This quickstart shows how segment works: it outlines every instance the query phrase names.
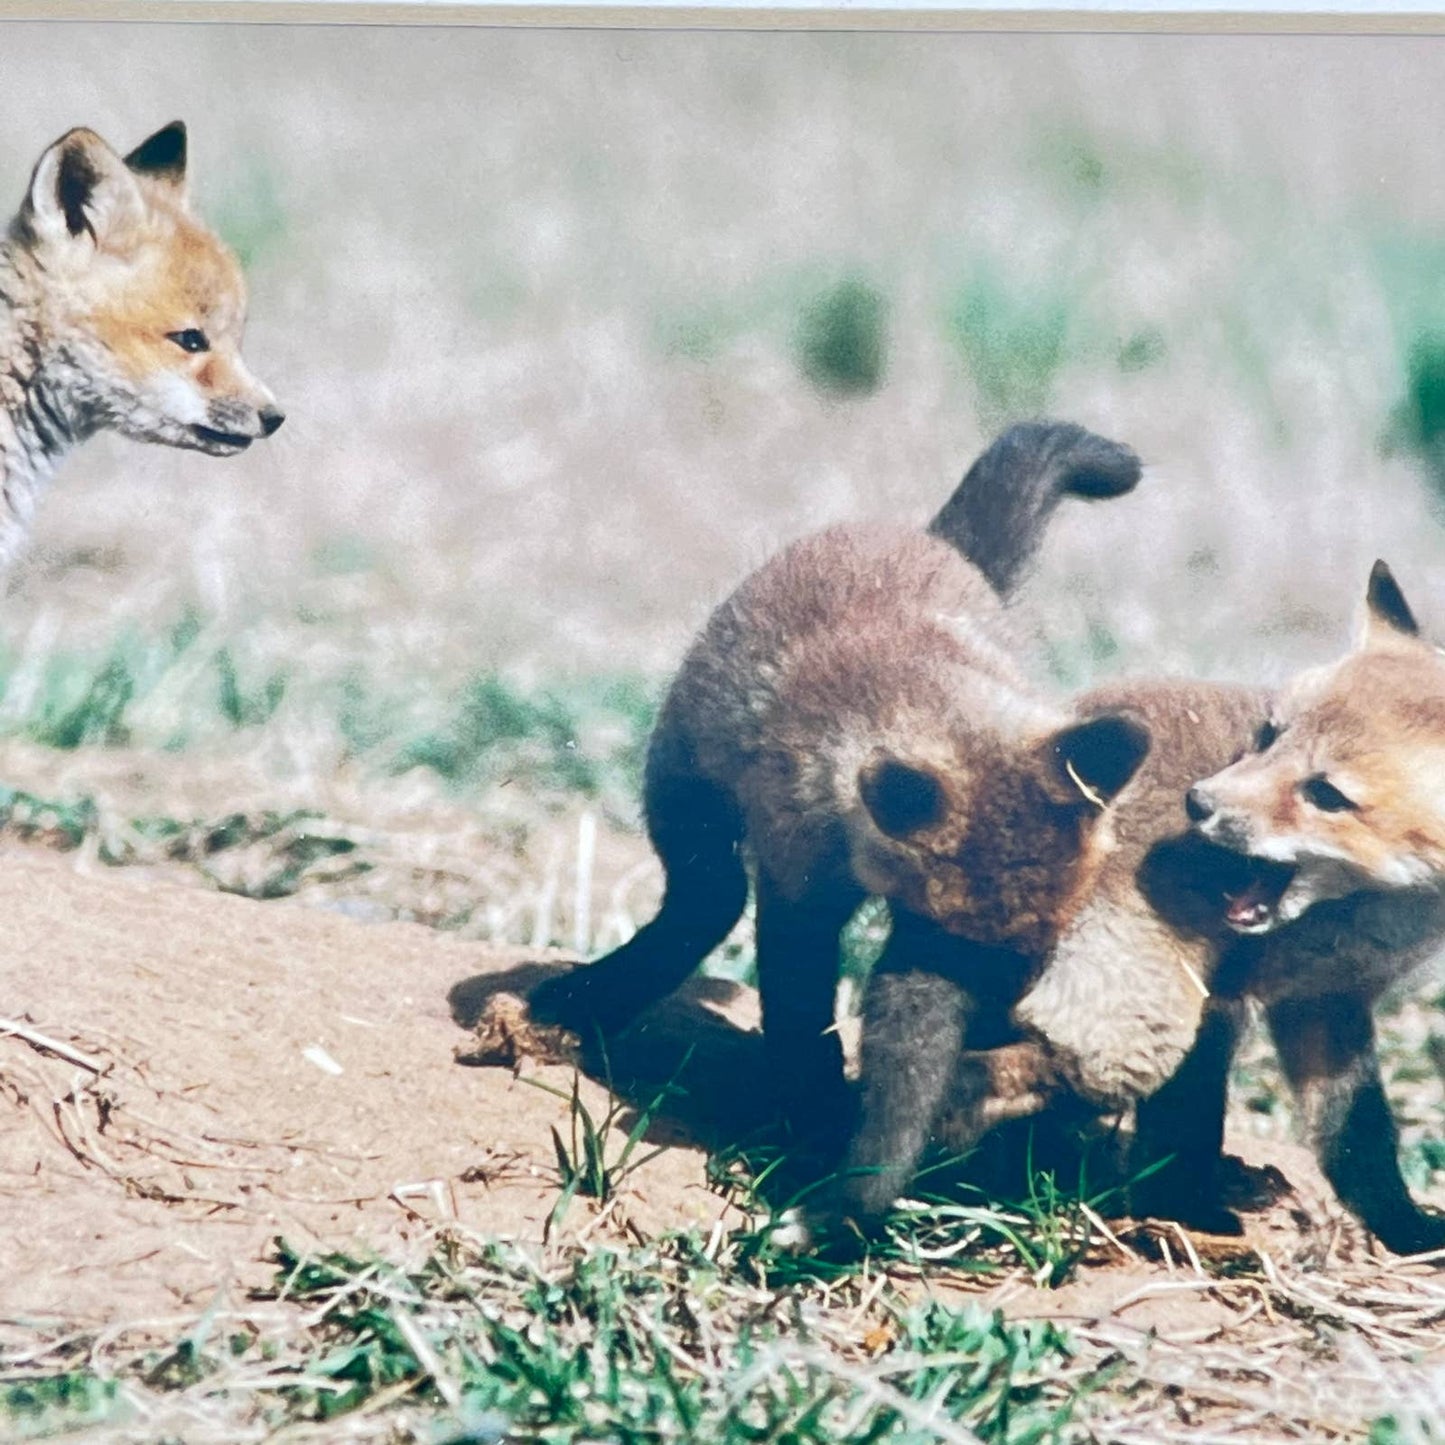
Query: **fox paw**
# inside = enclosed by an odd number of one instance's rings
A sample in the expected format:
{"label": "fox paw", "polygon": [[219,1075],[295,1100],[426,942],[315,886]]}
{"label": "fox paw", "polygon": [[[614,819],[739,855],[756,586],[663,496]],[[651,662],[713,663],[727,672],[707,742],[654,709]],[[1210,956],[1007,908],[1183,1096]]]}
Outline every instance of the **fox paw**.
{"label": "fox paw", "polygon": [[1187,1198],[1151,1192],[1141,1197],[1137,1192],[1131,1197],[1130,1208],[1135,1218],[1177,1224],[1192,1232],[1228,1238],[1238,1238],[1244,1235],[1244,1225],[1235,1211],[1220,1201],[1198,1198]]}
{"label": "fox paw", "polygon": [[590,1045],[600,1036],[610,1038],[625,1031],[641,1013],[658,1001],[663,995],[639,991],[630,980],[619,978],[617,970],[608,967],[602,964],[575,965],[533,987],[526,996],[531,1019],[538,1023],[558,1026],[572,1031]]}
{"label": "fox paw", "polygon": [[845,1263],[859,1259],[866,1253],[870,1235],[851,1218],[826,1210],[806,1210],[795,1206],[783,1211],[769,1227],[767,1238],[774,1251],[792,1256],[815,1255],[835,1263]]}
{"label": "fox paw", "polygon": [[1295,1191],[1283,1173],[1274,1165],[1252,1166],[1233,1155],[1224,1155],[1219,1162],[1216,1179],[1220,1200],[1233,1209],[1249,1213],[1262,1212],[1279,1203]]}
{"label": "fox paw", "polygon": [[575,967],[543,981],[530,990],[527,996],[527,1007],[531,1017],[536,1023],[561,1027],[580,1034],[590,1029],[601,1027],[604,1032],[613,1032],[612,1020],[601,1017],[597,979],[590,977],[590,967]]}
{"label": "fox paw", "polygon": [[506,992],[495,994],[487,1000],[476,1022],[474,1039],[458,1047],[454,1057],[463,1065],[517,1068],[527,1061],[576,1065],[579,1053],[578,1039],[571,1031],[558,1025],[539,1021],[531,1011],[528,1000]]}
{"label": "fox paw", "polygon": [[[1445,1251],[1445,1216],[1416,1207],[1411,1210],[1403,1219],[1393,1220],[1387,1226],[1383,1221],[1374,1228],[1374,1232],[1381,1243],[1392,1253],[1403,1256],[1410,1256]],[[1438,1268],[1445,1268],[1445,1259],[1433,1261]]]}

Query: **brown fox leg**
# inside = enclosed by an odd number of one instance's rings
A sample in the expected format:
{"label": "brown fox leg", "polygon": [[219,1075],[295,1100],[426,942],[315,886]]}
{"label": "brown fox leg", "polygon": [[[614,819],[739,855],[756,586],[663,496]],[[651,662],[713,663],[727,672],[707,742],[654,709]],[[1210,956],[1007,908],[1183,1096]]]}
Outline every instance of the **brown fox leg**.
{"label": "brown fox leg", "polygon": [[954,1077],[935,1129],[939,1141],[958,1153],[972,1147],[983,1134],[1001,1124],[1035,1116],[1068,1092],[1059,1079],[1046,1047],[1030,1038],[988,1049],[964,1050],[958,1058]]}
{"label": "brown fox leg", "polygon": [[794,902],[781,894],[765,874],[757,878],[756,956],[764,1038],[770,1068],[780,1100],[790,1120],[806,1134],[832,1134],[841,1142],[851,1124],[851,1104],[844,1084],[842,1047],[835,1026],[835,1004],[839,966],[839,934],[865,896],[850,883],[840,881]]}
{"label": "brown fox leg", "polygon": [[530,994],[529,1005],[534,1018],[585,1032],[617,1033],[650,1005],[671,993],[693,972],[706,955],[724,939],[742,913],[747,897],[747,875],[737,847],[742,825],[731,799],[711,784],[695,777],[649,777],[648,803],[650,835],[666,873],[664,897],[658,915],[625,944],[597,962],[541,984]]}
{"label": "brown fox leg", "polygon": [[1236,1216],[1219,1202],[1218,1167],[1222,1153],[1229,1069],[1237,1043],[1242,1011],[1239,1004],[1215,1000],[1208,1006],[1194,1046],[1174,1075],[1154,1094],[1139,1104],[1130,1167],[1134,1175],[1151,1166],[1159,1166],[1130,1190],[1133,1213],[1174,1219],[1214,1233],[1238,1234],[1241,1227]]}
{"label": "brown fox leg", "polygon": [[[998,982],[986,976],[996,968],[996,952],[967,945],[913,916],[896,912],[888,944],[874,969],[864,998],[862,1044],[862,1092],[859,1121],[846,1157],[843,1176],[831,1204],[833,1213],[866,1229],[876,1225],[913,1178],[924,1150],[953,1103],[952,1094],[967,1029],[988,1006],[979,1002]],[[975,991],[970,985],[976,972],[981,986]]]}
{"label": "brown fox leg", "polygon": [[1285,1072],[1300,1101],[1323,1171],[1342,1200],[1392,1253],[1409,1254],[1445,1247],[1445,1218],[1422,1210],[1411,1197],[1399,1170],[1397,1130],[1383,1088],[1374,1049],[1373,1020],[1366,1000],[1354,996],[1280,1002],[1268,1010],[1268,1022]]}

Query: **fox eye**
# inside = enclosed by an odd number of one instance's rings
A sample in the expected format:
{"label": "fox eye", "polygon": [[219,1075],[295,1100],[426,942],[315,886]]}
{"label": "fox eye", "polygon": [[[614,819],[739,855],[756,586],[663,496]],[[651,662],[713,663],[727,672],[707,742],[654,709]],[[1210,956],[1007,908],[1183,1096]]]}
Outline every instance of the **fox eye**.
{"label": "fox eye", "polygon": [[1323,774],[1316,774],[1301,783],[1299,789],[1300,796],[1313,807],[1324,812],[1335,813],[1358,810],[1358,805],[1339,789],[1329,782]]}
{"label": "fox eye", "polygon": [[188,328],[183,330],[167,333],[167,339],[188,353],[204,352],[210,350],[210,343],[204,331],[194,328]]}
{"label": "fox eye", "polygon": [[1281,730],[1278,725],[1271,720],[1267,720],[1259,728],[1255,738],[1255,751],[1261,753],[1268,750],[1277,741]]}

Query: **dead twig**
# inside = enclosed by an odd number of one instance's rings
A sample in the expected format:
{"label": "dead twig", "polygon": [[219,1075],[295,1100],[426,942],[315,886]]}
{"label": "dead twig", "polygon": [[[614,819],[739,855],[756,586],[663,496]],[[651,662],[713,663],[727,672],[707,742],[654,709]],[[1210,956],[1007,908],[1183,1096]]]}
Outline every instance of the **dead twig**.
{"label": "dead twig", "polygon": [[0,1038],[7,1035],[17,1037],[35,1048],[55,1055],[97,1076],[103,1074],[108,1066],[100,1063],[80,1051],[18,1021],[0,1018]]}

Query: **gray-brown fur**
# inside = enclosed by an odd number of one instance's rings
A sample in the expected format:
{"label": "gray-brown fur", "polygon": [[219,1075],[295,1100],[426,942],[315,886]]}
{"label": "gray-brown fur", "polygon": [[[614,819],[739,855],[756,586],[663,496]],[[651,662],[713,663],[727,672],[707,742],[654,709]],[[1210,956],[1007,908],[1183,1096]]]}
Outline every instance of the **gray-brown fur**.
{"label": "gray-brown fur", "polygon": [[926,919],[896,910],[889,940],[867,983],[862,1020],[859,1116],[836,1183],[813,1211],[814,1223],[829,1229],[834,1219],[870,1231],[911,1180],[929,1143],[970,1145],[1000,1116],[997,1102],[1005,1098],[1016,1105],[1032,1080],[998,1070],[997,1062],[1020,1036],[1008,1014],[1034,972],[1035,954],[987,947],[945,934]]}
{"label": "gray-brown fur", "polygon": [[[1064,770],[1065,759],[1107,791],[1118,787],[1147,743],[1138,727],[1110,718],[1079,726],[1031,691],[1010,658],[1011,633],[1001,601],[981,570],[942,539],[906,529],[837,527],[795,544],[759,570],[716,610],[690,651],[664,703],[649,751],[644,787],[647,825],[667,876],[659,915],[609,957],[533,993],[536,1015],[577,1028],[615,1032],[683,981],[735,923],[746,901],[749,859],[756,893],[758,971],[766,1034],[783,1095],[794,1107],[837,1122],[847,1117],[841,1096],[841,1054],[832,1026],[839,932],[865,896],[877,893],[959,935],[990,944],[1038,951],[1090,865],[1096,812]],[[1047,509],[1037,504],[1026,448],[1007,440],[1022,472],[983,471],[992,487],[1017,482],[1022,500],[1013,530],[998,524],[1012,556],[1024,557],[1035,548]],[[1022,818],[1033,820],[1023,849],[1008,844]],[[1119,468],[1138,468],[1130,452],[1118,448]],[[1041,427],[1032,433],[1047,442],[1056,429]]]}
{"label": "gray-brown fur", "polygon": [[[35,495],[51,475],[56,459],[75,442],[77,429],[68,406],[56,401],[42,371],[43,333],[39,291],[26,271],[27,258],[14,239],[0,242],[0,496],[4,516],[15,520],[6,530],[16,534],[25,528],[33,512]],[[0,554],[13,550],[0,542]]]}
{"label": "gray-brown fur", "polygon": [[1120,1107],[1151,1093],[1173,1074],[1195,1041],[1205,1002],[1200,985],[1208,988],[1224,957],[1257,949],[1228,930],[1221,901],[1247,870],[1235,855],[1198,837],[1189,826],[1183,800],[1190,787],[1250,750],[1268,716],[1268,696],[1261,690],[1175,679],[1122,681],[1093,691],[1078,701],[1081,713],[1127,709],[1143,718],[1155,742],[1149,756],[1115,804],[1115,849],[1102,865],[1090,897],[1064,928],[1041,975],[1017,1009],[1018,1022],[1054,1046],[1062,1076],[1081,1096],[1105,1108]]}
{"label": "gray-brown fur", "polygon": [[[1393,1252],[1407,1254],[1445,1248],[1445,1219],[1421,1208],[1411,1197],[1399,1167],[1397,1130],[1384,1091],[1374,1047],[1373,999],[1368,992],[1340,992],[1279,1000],[1264,1011],[1269,1032],[1321,1168],[1341,1200]],[[1130,1167],[1138,1173],[1153,1165],[1156,1171],[1134,1191],[1134,1212],[1174,1218],[1224,1233],[1238,1225],[1218,1203],[1217,1171],[1221,1159],[1229,1068],[1243,1022],[1245,996],[1218,994],[1204,1012],[1197,1042],[1176,1073],[1139,1106]],[[1340,939],[1347,956],[1350,939]]]}

